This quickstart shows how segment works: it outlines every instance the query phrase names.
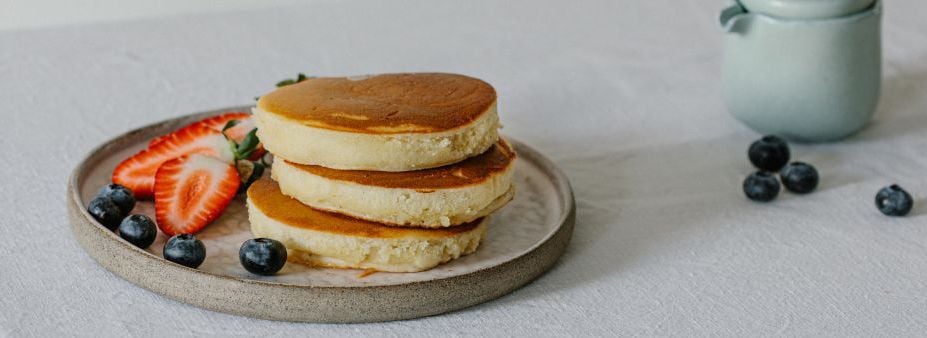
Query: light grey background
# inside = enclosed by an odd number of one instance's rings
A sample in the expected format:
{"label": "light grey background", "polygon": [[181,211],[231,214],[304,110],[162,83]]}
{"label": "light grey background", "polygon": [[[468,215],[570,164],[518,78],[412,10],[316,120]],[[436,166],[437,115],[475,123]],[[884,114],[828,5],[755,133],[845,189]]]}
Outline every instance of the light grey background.
{"label": "light grey background", "polygon": [[[4,193],[0,195],[0,336],[97,335],[109,336],[188,335],[466,335],[877,336],[917,336],[927,331],[927,121],[927,23],[923,19],[927,3],[901,0],[886,3],[884,96],[876,119],[868,129],[843,143],[793,146],[795,158],[815,164],[824,177],[819,192],[806,196],[785,195],[765,206],[745,201],[739,186],[751,169],[746,157],[746,146],[758,136],[727,116],[719,95],[721,32],[716,23],[722,1],[680,0],[618,1],[422,1],[317,1],[303,7],[200,15],[0,33],[0,153],[6,158],[0,168]],[[74,164],[92,147],[127,130],[184,113],[252,102],[279,80],[301,71],[318,76],[430,70],[459,72],[484,78],[498,88],[505,133],[530,143],[553,158],[570,176],[579,202],[575,238],[561,262],[547,276],[503,299],[455,313],[412,321],[362,325],[318,325],[269,322],[209,312],[165,299],[112,276],[81,251],[68,229],[64,201],[66,179]],[[914,215],[904,219],[882,217],[871,201],[880,186],[900,182],[919,198]]]}
{"label": "light grey background", "polygon": [[278,7],[311,2],[304,0],[274,0],[270,1],[256,0],[160,0],[154,1],[140,0],[0,0],[0,31],[52,27],[71,24],[124,21],[142,18],[153,18],[172,15],[223,12],[240,10]]}

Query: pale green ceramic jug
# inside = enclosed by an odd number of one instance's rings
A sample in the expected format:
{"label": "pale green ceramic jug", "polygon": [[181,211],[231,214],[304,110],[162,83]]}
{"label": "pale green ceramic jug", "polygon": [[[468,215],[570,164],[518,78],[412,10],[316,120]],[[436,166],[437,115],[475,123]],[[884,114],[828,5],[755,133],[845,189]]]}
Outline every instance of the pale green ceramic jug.
{"label": "pale green ceramic jug", "polygon": [[837,140],[863,128],[871,119],[879,99],[881,79],[881,0],[741,0],[722,11],[720,21],[726,33],[722,80],[724,100],[729,111],[745,124],[763,134],[775,134],[797,141],[815,142]]}

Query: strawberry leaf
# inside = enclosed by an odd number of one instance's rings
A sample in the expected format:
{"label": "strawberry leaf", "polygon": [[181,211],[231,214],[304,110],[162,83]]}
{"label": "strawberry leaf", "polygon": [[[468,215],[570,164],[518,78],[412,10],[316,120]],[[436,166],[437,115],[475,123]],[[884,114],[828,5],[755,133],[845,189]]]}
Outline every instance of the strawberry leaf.
{"label": "strawberry leaf", "polygon": [[297,77],[294,79],[285,79],[277,83],[276,82],[276,87],[282,87],[302,82],[310,78],[313,78],[310,76],[306,76],[306,75],[302,73],[298,73]]}
{"label": "strawberry leaf", "polygon": [[276,87],[282,87],[294,84],[297,82],[292,79],[286,79],[276,83]]}
{"label": "strawberry leaf", "polygon": [[251,130],[237,146],[236,151],[236,158],[241,159],[248,159],[252,153],[256,150],[259,140],[256,134],[257,128]]}
{"label": "strawberry leaf", "polygon": [[227,130],[234,127],[235,126],[241,121],[238,120],[229,120],[224,126],[221,131],[224,133]]}

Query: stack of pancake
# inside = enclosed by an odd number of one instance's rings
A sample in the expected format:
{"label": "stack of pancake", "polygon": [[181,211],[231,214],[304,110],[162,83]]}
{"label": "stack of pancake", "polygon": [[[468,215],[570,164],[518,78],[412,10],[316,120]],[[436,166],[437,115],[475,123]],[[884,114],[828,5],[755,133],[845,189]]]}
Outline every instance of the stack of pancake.
{"label": "stack of pancake", "polygon": [[339,78],[315,78],[280,88],[260,98],[254,111],[259,137],[265,148],[275,156],[270,179],[262,179],[254,183],[247,192],[252,234],[281,241],[290,251],[291,260],[315,266],[398,272],[422,271],[475,251],[486,233],[488,216],[508,203],[513,197],[514,152],[498,134],[499,123],[495,90],[483,81],[462,75],[435,73],[415,73]]}

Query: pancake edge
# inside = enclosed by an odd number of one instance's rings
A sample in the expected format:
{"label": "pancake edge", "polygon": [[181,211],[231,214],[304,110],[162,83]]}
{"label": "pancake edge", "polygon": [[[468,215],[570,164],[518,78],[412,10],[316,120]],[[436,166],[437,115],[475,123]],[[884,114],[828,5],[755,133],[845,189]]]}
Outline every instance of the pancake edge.
{"label": "pancake edge", "polygon": [[252,234],[256,237],[270,238],[280,241],[290,252],[293,261],[315,266],[358,269],[369,269],[386,272],[418,272],[427,270],[473,252],[478,248],[486,233],[488,222],[488,216],[471,230],[444,237],[430,238],[407,236],[391,238],[375,238],[346,235],[293,226],[274,220],[266,215],[249,200],[247,203]]}
{"label": "pancake edge", "polygon": [[279,185],[283,194],[311,207],[389,225],[407,227],[437,228],[446,227],[467,223],[488,215],[505,206],[514,197],[514,186],[513,179],[515,168],[514,160],[505,170],[493,174],[483,182],[457,187],[425,190],[404,188],[393,188],[367,185],[319,176],[299,169],[282,161],[278,161],[272,166],[271,176]]}
{"label": "pancake edge", "polygon": [[251,109],[258,129],[257,134],[265,148],[276,156],[297,164],[316,165],[341,170],[365,170],[395,172],[425,169],[452,164],[483,153],[498,141],[500,124],[495,101],[487,110],[471,123],[453,129],[432,133],[373,134],[340,131],[314,127],[255,107]]}

